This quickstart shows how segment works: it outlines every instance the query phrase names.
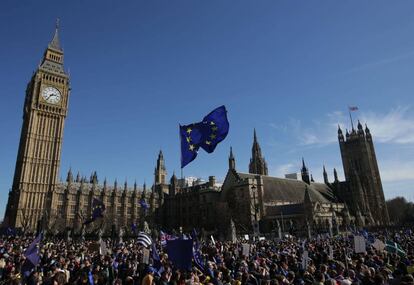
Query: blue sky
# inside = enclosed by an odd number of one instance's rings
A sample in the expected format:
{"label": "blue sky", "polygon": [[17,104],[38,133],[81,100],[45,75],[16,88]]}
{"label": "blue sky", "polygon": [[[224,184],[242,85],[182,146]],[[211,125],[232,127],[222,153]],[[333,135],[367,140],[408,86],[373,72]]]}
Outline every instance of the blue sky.
{"label": "blue sky", "polygon": [[360,110],[353,115],[367,123],[373,134],[386,197],[403,195],[410,200],[414,200],[414,117],[413,113],[414,67],[414,2],[410,1],[197,1],[6,1],[0,2],[0,81],[1,91],[0,118],[0,215],[4,210],[14,170],[20,133],[25,86],[36,68],[47,44],[52,37],[55,19],[61,18],[61,42],[65,51],[65,69],[70,72],[72,92],[65,128],[61,172],[63,180],[69,167],[88,176],[95,170],[104,179],[152,184],[156,157],[159,149],[163,149],[169,176],[174,170],[179,174],[179,150],[178,125],[197,121],[217,106],[225,104],[229,112],[230,133],[213,154],[200,153],[198,158],[184,169],[184,175],[206,177],[212,174],[222,180],[226,172],[229,147],[233,146],[238,171],[247,171],[254,127],[272,175],[282,176],[287,172],[297,172],[303,155],[316,180],[322,180],[322,164],[326,165],[332,180],[332,170],[335,166],[342,177],[342,168],[336,136],[337,123],[348,128],[347,105],[357,105]]}

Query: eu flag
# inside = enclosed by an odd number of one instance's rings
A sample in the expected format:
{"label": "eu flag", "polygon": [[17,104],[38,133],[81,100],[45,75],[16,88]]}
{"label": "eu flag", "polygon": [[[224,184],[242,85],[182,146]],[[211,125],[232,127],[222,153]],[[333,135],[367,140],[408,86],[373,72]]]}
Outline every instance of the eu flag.
{"label": "eu flag", "polygon": [[23,264],[21,269],[23,273],[26,277],[30,275],[31,272],[40,262],[39,248],[42,237],[42,234],[39,234],[32,242],[28,247],[24,253],[24,255],[26,259]]}
{"label": "eu flag", "polygon": [[185,167],[185,166],[196,158],[198,151],[200,147],[209,153],[212,153],[215,149],[218,143],[225,139],[229,130],[229,123],[227,117],[227,111],[224,105],[217,108],[203,118],[202,122],[195,123],[188,125],[180,126],[181,152],[181,168]]}
{"label": "eu flag", "polygon": [[103,202],[96,198],[93,198],[92,203],[92,215],[90,219],[84,222],[84,224],[88,224],[94,222],[96,219],[101,218],[103,217],[103,213],[105,210],[105,205]]}
{"label": "eu flag", "polygon": [[141,208],[145,209],[143,210],[145,211],[149,209],[149,205],[148,204],[145,200],[146,199],[142,198],[139,203],[140,203]]}

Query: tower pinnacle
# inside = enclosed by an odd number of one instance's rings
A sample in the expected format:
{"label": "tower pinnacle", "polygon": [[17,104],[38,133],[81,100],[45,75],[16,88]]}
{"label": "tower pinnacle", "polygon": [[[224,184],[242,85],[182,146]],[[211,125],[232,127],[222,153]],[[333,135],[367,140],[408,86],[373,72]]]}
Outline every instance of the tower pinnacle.
{"label": "tower pinnacle", "polygon": [[250,160],[249,169],[249,173],[263,175],[268,175],[268,171],[267,164],[263,156],[262,155],[260,146],[257,139],[256,131],[254,128],[254,135],[252,149],[252,156]]}
{"label": "tower pinnacle", "polygon": [[49,48],[54,49],[60,51],[62,51],[60,44],[59,35],[59,18],[57,18],[56,21],[55,28],[55,32],[53,37],[51,41],[48,46]]}

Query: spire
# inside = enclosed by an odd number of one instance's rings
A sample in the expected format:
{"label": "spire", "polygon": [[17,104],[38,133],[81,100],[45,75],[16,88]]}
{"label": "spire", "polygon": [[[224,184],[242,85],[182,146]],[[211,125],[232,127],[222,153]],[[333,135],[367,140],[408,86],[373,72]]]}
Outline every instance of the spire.
{"label": "spire", "polygon": [[336,182],[340,181],[338,179],[338,175],[335,167],[333,171],[334,173],[334,181]]}
{"label": "spire", "polygon": [[357,129],[358,129],[357,133],[358,131],[358,135],[363,136],[364,136],[364,133],[362,125],[358,119]]}
{"label": "spire", "polygon": [[103,183],[103,190],[106,190],[107,188],[107,181],[106,176]]}
{"label": "spire", "polygon": [[257,139],[256,130],[254,127],[254,143],[257,143]]}
{"label": "spire", "polygon": [[308,184],[310,184],[311,180],[310,181],[309,173],[304,161],[304,159],[302,156],[302,167],[301,171],[302,181],[303,181]]}
{"label": "spire", "polygon": [[260,146],[257,139],[256,131],[254,128],[254,135],[252,149],[252,156],[250,160],[249,169],[249,173],[263,175],[268,175],[268,171],[266,162],[263,156],[262,155]]}
{"label": "spire", "polygon": [[328,175],[325,168],[325,165],[323,165],[323,174],[324,182],[325,184],[329,184]]}
{"label": "spire", "polygon": [[128,186],[127,185],[127,181],[125,178],[124,187],[124,191],[127,191]]}
{"label": "spire", "polygon": [[114,184],[114,190],[117,190],[117,186],[118,182],[117,184],[117,179],[115,179]]}
{"label": "spire", "polygon": [[311,182],[315,182],[313,178],[313,175],[311,173],[311,179],[310,180]]}
{"label": "spire", "polygon": [[81,179],[79,171],[77,172],[76,181],[77,183],[81,182]]}
{"label": "spire", "polygon": [[134,191],[137,191],[137,183],[135,179],[134,184]]}
{"label": "spire", "polygon": [[55,49],[55,50],[62,51],[60,44],[59,35],[59,19],[60,18],[56,19],[55,32],[53,37],[51,41],[48,46],[48,48]]}
{"label": "spire", "polygon": [[71,169],[71,167],[68,172],[66,182],[69,184],[73,182],[73,175]]}
{"label": "spire", "polygon": [[232,147],[230,147],[229,162],[229,171],[230,169],[235,170],[235,159],[232,151]]}
{"label": "spire", "polygon": [[306,165],[305,164],[303,156],[302,158],[302,171],[307,171]]}

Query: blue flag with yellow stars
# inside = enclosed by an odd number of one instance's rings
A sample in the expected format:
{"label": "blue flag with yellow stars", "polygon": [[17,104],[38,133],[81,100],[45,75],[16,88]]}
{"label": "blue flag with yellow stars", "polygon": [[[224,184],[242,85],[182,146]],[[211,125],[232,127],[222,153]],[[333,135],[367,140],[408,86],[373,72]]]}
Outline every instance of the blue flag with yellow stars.
{"label": "blue flag with yellow stars", "polygon": [[196,158],[198,151],[200,147],[209,153],[212,153],[215,149],[218,143],[225,139],[229,130],[229,123],[227,117],[227,111],[224,105],[217,108],[203,118],[202,122],[195,123],[188,125],[180,126],[181,152],[181,168],[184,167]]}

